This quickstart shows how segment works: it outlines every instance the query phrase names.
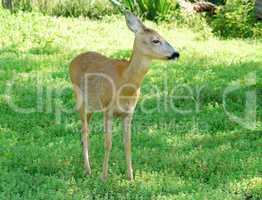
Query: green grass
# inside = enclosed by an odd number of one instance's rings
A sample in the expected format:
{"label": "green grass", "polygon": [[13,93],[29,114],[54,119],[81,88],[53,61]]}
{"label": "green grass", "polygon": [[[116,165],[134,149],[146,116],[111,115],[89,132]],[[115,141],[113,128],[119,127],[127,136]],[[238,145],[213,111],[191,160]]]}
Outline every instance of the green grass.
{"label": "green grass", "polygon": [[[81,52],[89,50],[96,51],[115,58],[128,58],[134,37],[125,26],[124,18],[103,19],[103,21],[91,21],[83,18],[79,19],[45,17],[36,13],[11,15],[0,10],[0,164],[0,199],[155,199],[168,199],[189,200],[193,199],[228,200],[262,200],[262,127],[261,123],[262,111],[262,43],[254,40],[221,40],[211,37],[203,39],[202,35],[188,30],[174,28],[170,25],[147,24],[160,31],[181,53],[181,59],[176,63],[154,61],[142,87],[143,95],[135,113],[133,129],[133,159],[135,174],[135,181],[130,183],[126,179],[126,169],[119,121],[114,122],[113,147],[110,165],[110,177],[107,183],[101,182],[99,177],[102,169],[103,149],[102,118],[101,114],[95,115],[91,123],[91,162],[93,173],[91,177],[84,177],[80,140],[80,125],[78,113],[74,112],[64,113],[59,117],[62,108],[72,108],[75,104],[68,74],[68,65],[72,58]],[[227,109],[236,116],[243,117],[246,91],[256,91],[256,126],[251,131],[229,119],[223,107],[222,94],[226,87],[239,79],[241,88],[230,94],[227,99]],[[172,111],[170,103],[165,107],[165,94],[170,102],[173,87],[186,85],[193,90],[192,98],[173,101],[178,109],[192,109],[189,113],[183,114]],[[34,108],[31,113],[16,113],[11,105],[12,102],[21,108]],[[256,84],[249,86],[246,78],[250,73],[256,76]],[[141,108],[154,108],[159,108],[150,114],[144,114]],[[176,94],[188,95],[188,90],[176,89]],[[158,85],[160,97],[156,97],[154,89]],[[12,92],[7,94],[7,87],[12,83]],[[199,109],[196,108],[195,102],[199,102]],[[202,88],[198,99],[197,91]],[[43,98],[39,98],[40,93]]]}

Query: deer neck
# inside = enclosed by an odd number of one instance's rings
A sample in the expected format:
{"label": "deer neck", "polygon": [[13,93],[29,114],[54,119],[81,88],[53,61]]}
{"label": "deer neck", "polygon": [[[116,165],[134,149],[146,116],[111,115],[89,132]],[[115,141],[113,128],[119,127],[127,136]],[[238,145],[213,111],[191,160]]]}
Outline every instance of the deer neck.
{"label": "deer neck", "polygon": [[139,89],[145,76],[148,71],[149,66],[151,62],[151,61],[148,57],[144,56],[138,51],[134,50],[130,60],[130,63],[124,75],[125,83],[128,84],[132,85],[132,87]]}

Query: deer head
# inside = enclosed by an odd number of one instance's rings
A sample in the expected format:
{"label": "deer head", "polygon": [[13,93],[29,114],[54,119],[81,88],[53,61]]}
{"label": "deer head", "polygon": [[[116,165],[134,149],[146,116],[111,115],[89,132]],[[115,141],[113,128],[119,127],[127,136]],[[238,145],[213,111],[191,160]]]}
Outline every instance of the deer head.
{"label": "deer head", "polygon": [[135,33],[134,51],[142,55],[151,59],[171,60],[175,60],[178,59],[180,54],[159,34],[154,30],[146,27],[140,20],[140,19],[131,13],[132,12],[127,11],[125,16],[127,25],[131,31]]}

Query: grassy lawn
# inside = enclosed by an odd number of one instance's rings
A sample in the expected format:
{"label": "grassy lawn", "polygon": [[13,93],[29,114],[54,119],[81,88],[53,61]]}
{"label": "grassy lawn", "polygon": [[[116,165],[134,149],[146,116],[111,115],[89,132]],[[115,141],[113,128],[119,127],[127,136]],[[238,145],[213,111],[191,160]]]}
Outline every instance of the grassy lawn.
{"label": "grassy lawn", "polygon": [[[91,164],[93,175],[85,178],[83,170],[82,152],[80,142],[80,123],[78,113],[72,110],[75,104],[68,74],[68,66],[73,57],[80,53],[88,50],[97,51],[114,58],[126,58],[130,56],[134,36],[127,28],[123,18],[118,17],[99,21],[92,21],[85,19],[55,18],[34,14],[20,14],[12,16],[0,10],[0,199],[35,199],[134,199],[221,200],[262,200],[262,42],[251,40],[221,40],[211,37],[205,38],[202,34],[165,25],[146,24],[156,29],[180,51],[182,57],[177,63],[155,61],[152,65],[142,87],[142,96],[134,118],[133,129],[133,161],[136,181],[129,183],[126,178],[126,168],[122,140],[121,125],[119,121],[114,121],[113,146],[110,164],[110,177],[107,183],[100,182],[103,156],[103,139],[102,114],[96,114],[91,123]],[[256,106],[251,113],[245,113],[246,94],[252,95],[248,102]],[[223,93],[235,85],[240,87],[232,91],[223,99]],[[243,119],[242,121],[232,119],[233,116]],[[190,98],[175,98],[175,96],[187,96]],[[257,118],[255,124],[252,116]],[[149,113],[144,113],[145,108]]]}

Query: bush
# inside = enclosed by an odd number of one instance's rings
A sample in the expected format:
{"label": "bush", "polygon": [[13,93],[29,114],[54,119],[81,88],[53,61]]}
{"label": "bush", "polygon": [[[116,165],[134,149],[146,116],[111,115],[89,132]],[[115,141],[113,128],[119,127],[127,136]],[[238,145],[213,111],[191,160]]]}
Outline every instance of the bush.
{"label": "bush", "polygon": [[252,31],[253,33],[253,37],[256,38],[262,38],[262,22],[256,22],[258,23],[254,24]]}
{"label": "bush", "polygon": [[105,0],[95,0],[97,1],[89,0],[51,0],[53,1],[45,0],[13,0],[13,11],[16,12],[20,10],[30,12],[34,10],[39,11],[45,14],[50,15],[70,17],[75,17],[84,16],[92,18],[100,18],[105,15],[109,15],[114,13],[117,11],[112,6],[109,1]]}
{"label": "bush", "polygon": [[86,0],[63,0],[65,1],[60,1],[54,9],[53,8],[52,14],[58,16],[64,16],[68,17],[68,16],[72,17],[85,16],[92,18],[100,18],[103,16],[112,14],[116,11],[109,2],[109,1],[102,0],[98,1]]}
{"label": "bush", "polygon": [[169,20],[171,19],[177,4],[176,3],[174,0],[153,0],[155,1],[149,0],[139,0],[141,1],[133,0],[123,0],[123,4],[130,10],[138,15],[150,20],[156,21],[163,20]]}
{"label": "bush", "polygon": [[254,1],[252,0],[231,0],[226,2],[225,6],[222,8],[218,9],[217,13],[211,22],[211,25],[215,34],[216,34],[223,37],[238,37],[245,38],[253,36],[253,27],[255,23],[255,13],[254,8],[255,10]]}

